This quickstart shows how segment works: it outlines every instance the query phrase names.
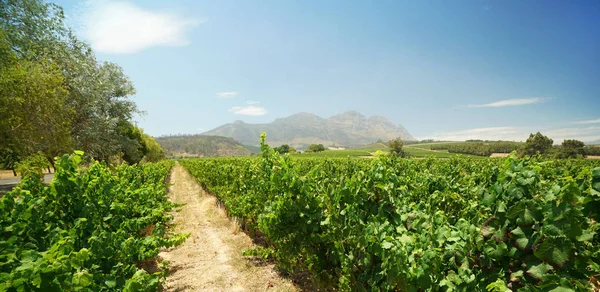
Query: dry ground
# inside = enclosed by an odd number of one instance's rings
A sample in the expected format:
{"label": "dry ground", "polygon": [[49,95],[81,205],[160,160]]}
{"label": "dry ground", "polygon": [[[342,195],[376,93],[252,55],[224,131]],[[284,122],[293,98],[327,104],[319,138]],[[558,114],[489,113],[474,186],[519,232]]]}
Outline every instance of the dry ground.
{"label": "dry ground", "polygon": [[239,230],[238,226],[227,218],[223,209],[217,207],[215,198],[204,191],[182,166],[177,163],[171,174],[171,184],[169,195],[171,200],[178,203],[185,203],[180,212],[174,214],[177,231],[191,234],[190,238],[180,246],[163,252],[158,256],[169,261],[169,267],[171,271],[163,288],[168,291],[298,291],[290,280],[282,278],[274,269],[272,264],[257,264],[242,256],[242,251],[253,246],[251,239],[244,233]]}

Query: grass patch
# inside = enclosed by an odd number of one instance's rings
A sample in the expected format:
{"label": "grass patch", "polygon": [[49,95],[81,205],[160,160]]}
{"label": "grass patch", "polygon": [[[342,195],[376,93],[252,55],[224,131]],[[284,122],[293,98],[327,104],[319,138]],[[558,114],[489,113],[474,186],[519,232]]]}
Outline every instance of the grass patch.
{"label": "grass patch", "polygon": [[327,150],[319,152],[309,152],[311,153],[306,152],[302,154],[294,154],[295,156],[308,157],[348,157],[348,156],[352,157],[371,156],[371,151],[361,149],[348,149],[344,150]]}
{"label": "grass patch", "polygon": [[404,151],[410,154],[411,156],[416,157],[431,157],[444,158],[448,158],[456,156],[469,156],[471,155],[466,155],[460,154],[450,153],[446,151],[438,151],[426,150],[422,148],[412,147],[403,147]]}
{"label": "grass patch", "polygon": [[[299,154],[294,154],[294,156],[301,157],[330,157],[334,158],[338,157],[367,157],[371,156],[375,151],[380,150],[386,153],[389,153],[389,148],[375,148],[369,149],[361,148],[359,149],[333,150],[327,150],[320,152],[315,152]],[[450,153],[446,151],[434,151],[428,150],[421,148],[413,147],[409,147],[405,146],[403,149],[413,157],[421,158],[423,157],[427,157],[448,158],[458,156],[473,156],[471,155]]]}
{"label": "grass patch", "polygon": [[435,142],[431,143],[427,143],[417,144],[406,145],[405,148],[412,148],[427,149],[431,149],[431,147],[447,144],[463,143],[465,142]]}

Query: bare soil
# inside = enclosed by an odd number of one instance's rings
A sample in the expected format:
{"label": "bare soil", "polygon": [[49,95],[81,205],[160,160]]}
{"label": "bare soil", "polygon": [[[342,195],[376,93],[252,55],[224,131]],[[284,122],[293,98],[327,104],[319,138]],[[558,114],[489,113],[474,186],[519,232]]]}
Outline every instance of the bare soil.
{"label": "bare soil", "polygon": [[226,215],[224,210],[217,206],[217,200],[205,192],[183,167],[177,164],[172,171],[170,180],[172,185],[169,192],[170,199],[175,202],[187,204],[174,214],[177,232],[190,233],[190,238],[181,246],[161,252],[159,257],[169,262],[170,273],[163,288],[166,291],[297,291],[291,280],[283,278],[275,270],[273,264],[250,259],[242,256],[242,251],[254,247],[251,239],[239,229],[238,225],[230,220]]}

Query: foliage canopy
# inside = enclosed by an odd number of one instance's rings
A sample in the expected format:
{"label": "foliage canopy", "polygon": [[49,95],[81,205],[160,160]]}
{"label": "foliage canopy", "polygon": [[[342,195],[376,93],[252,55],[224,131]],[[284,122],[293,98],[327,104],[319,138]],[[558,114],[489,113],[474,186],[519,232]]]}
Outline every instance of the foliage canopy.
{"label": "foliage canopy", "polygon": [[144,140],[136,126],[132,124],[133,115],[140,112],[130,98],[135,92],[133,84],[120,67],[113,63],[97,61],[91,48],[84,42],[78,39],[70,28],[66,26],[64,12],[60,6],[40,0],[0,0],[0,117],[0,166],[13,169],[18,161],[40,152],[52,163],[55,156],[77,149],[84,150],[88,157],[104,161],[119,155],[130,163],[140,162],[144,155]]}

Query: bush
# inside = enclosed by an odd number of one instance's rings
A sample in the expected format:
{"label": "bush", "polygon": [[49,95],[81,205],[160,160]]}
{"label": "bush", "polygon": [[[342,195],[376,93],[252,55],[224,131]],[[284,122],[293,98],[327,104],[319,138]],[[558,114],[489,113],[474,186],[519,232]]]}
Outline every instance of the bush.
{"label": "bush", "polygon": [[47,168],[51,166],[49,162],[41,152],[37,152],[39,153],[30,156],[19,162],[15,164],[15,171],[23,177],[27,176],[34,177],[41,179],[43,178],[43,169]]}

